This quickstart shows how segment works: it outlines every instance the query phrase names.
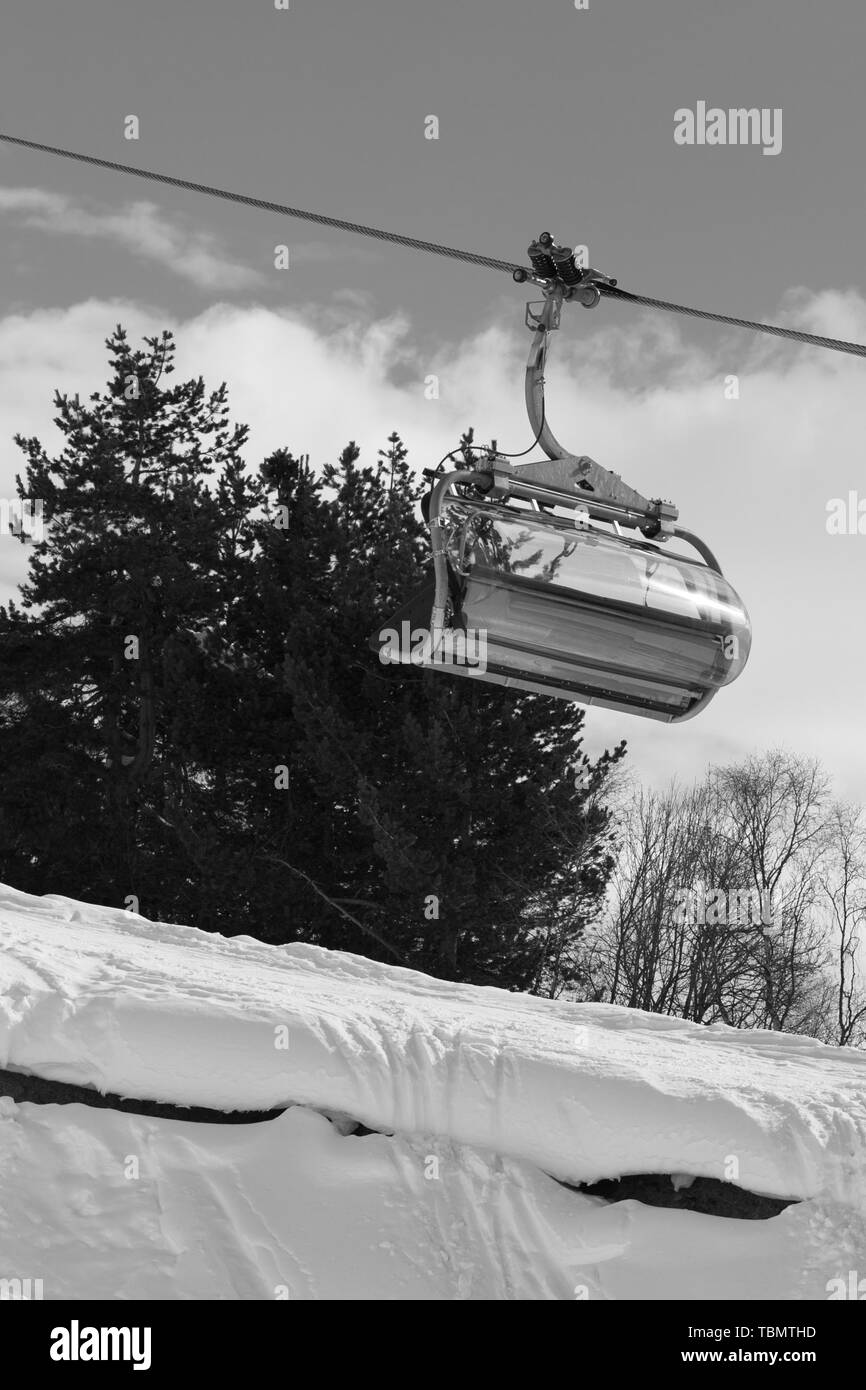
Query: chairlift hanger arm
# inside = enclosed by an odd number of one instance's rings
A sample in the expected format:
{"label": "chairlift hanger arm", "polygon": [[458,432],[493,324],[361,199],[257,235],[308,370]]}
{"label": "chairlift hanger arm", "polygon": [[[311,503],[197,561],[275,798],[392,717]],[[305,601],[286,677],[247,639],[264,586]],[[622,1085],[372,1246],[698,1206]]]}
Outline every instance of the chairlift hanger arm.
{"label": "chairlift hanger arm", "polygon": [[678,514],[675,506],[660,499],[648,499],[588,456],[570,454],[559,442],[550,427],[545,404],[544,383],[550,332],[559,329],[563,302],[574,301],[592,309],[600,302],[602,286],[617,283],[593,269],[581,270],[576,266],[571,248],[559,247],[548,233],[543,233],[528,249],[534,273],[513,277],[521,283],[530,281],[542,287],[544,298],[539,305],[527,304],[526,325],[534,332],[525,374],[525,396],[528,418],[536,440],[549,460],[515,466],[499,456],[491,457],[488,466],[493,475],[493,495],[510,495],[585,509],[590,515],[643,531],[646,535],[665,539],[673,533],[673,524]]}

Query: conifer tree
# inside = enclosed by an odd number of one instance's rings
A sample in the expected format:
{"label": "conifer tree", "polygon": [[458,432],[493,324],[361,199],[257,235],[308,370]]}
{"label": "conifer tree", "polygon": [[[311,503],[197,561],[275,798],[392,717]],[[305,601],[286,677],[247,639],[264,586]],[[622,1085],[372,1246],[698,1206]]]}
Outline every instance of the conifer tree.
{"label": "conifer tree", "polygon": [[353,443],[319,481],[292,460],[272,461],[264,486],[287,506],[290,519],[286,542],[265,522],[260,539],[258,593],[270,596],[262,627],[270,631],[271,663],[278,652],[293,722],[286,728],[304,827],[285,821],[276,840],[271,825],[260,834],[271,864],[316,898],[317,940],[411,963],[446,977],[494,982],[521,989],[541,983],[551,924],[539,909],[551,884],[559,884],[556,933],[576,938],[597,906],[610,867],[601,789],[622,747],[590,764],[581,750],[583,714],[579,707],[416,668],[382,666],[366,644],[371,631],[419,585],[429,553],[416,506],[421,490],[412,474],[403,442],[394,433],[375,465],[361,466]]}
{"label": "conifer tree", "polygon": [[222,688],[229,682],[219,658],[245,553],[244,528],[255,499],[255,486],[244,474],[241,452],[247,430],[229,423],[225,386],[207,396],[201,379],[170,385],[175,345],[167,332],[134,351],[120,326],[107,342],[110,370],[108,388],[84,401],[57,392],[54,403],[64,448],[52,459],[37,438],[15,438],[27,458],[26,479],[17,478],[19,495],[42,499],[46,529],[45,537],[33,547],[21,602],[0,611],[0,750],[8,775],[0,810],[2,873],[18,886],[118,904],[133,896],[144,912],[189,913],[203,926],[220,916],[220,898],[209,861],[213,847],[197,838],[194,813],[210,751],[225,737],[224,716],[233,703]]}

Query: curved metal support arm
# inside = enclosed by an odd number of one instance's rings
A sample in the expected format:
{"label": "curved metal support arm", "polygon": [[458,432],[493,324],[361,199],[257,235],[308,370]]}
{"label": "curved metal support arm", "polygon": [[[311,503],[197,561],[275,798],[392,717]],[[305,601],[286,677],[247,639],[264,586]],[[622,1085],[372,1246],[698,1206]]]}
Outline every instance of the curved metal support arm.
{"label": "curved metal support arm", "polygon": [[547,421],[544,388],[544,377],[550,332],[558,327],[564,292],[560,286],[549,291],[539,314],[527,307],[527,322],[534,331],[526,369],[525,396],[530,425],[537,441],[550,461],[513,466],[511,471],[530,485],[566,488],[588,507],[616,507],[627,525],[642,527],[649,524],[663,538],[671,533],[671,524],[677,517],[676,508],[659,500],[651,501],[629,486],[617,474],[603,468],[588,456],[574,456],[559,443]]}
{"label": "curved metal support arm", "polygon": [[530,425],[537,442],[551,460],[567,456],[567,452],[555,437],[546,419],[544,391],[544,374],[548,345],[548,331],[542,327],[535,330],[526,373],[525,396]]}
{"label": "curved metal support arm", "polygon": [[673,529],[673,535],[679,539],[684,540],[695,548],[706,562],[709,568],[721,575],[723,573],[720,565],[713,551],[693,532],[675,525]]}
{"label": "curved metal support arm", "polygon": [[537,442],[550,459],[565,458],[569,454],[558,441],[547,423],[544,392],[544,373],[547,357],[549,332],[558,325],[561,300],[561,295],[552,294],[547,297],[541,314],[532,316],[534,332],[525,374],[525,396],[530,425]]}

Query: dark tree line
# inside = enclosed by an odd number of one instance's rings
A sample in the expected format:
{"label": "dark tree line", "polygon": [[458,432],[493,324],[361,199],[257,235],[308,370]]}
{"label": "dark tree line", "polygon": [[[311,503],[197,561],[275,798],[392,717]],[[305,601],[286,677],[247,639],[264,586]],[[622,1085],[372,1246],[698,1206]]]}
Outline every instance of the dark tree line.
{"label": "dark tree line", "polygon": [[605,789],[623,747],[590,763],[581,748],[583,713],[575,706],[410,668],[383,667],[366,644],[369,634],[417,585],[428,556],[417,505],[421,491],[396,433],[374,462],[363,463],[354,443],[318,475],[304,458],[279,449],[254,472],[242,457],[248,431],[230,420],[226,387],[208,393],[202,379],[173,383],[173,340],[167,333],[134,350],[119,327],[109,340],[108,388],[88,398],[54,396],[63,449],[51,459],[38,439],[16,438],[27,459],[18,494],[43,500],[46,531],[31,548],[29,575],[17,602],[0,611],[0,876],[17,887],[141,909],[145,916],[278,942],[303,940],[413,966],[449,978],[557,992],[573,981],[577,942],[602,901],[611,863]]}

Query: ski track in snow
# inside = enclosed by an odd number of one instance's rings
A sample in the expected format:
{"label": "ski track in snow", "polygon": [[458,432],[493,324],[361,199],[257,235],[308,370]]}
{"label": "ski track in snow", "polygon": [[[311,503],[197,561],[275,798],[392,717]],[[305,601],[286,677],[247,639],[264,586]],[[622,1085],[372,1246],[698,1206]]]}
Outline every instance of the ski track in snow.
{"label": "ski track in snow", "polygon": [[[152,1119],[80,1106],[18,1106],[0,1099],[0,1267],[46,1275],[46,1297],[271,1298],[283,1287],[290,1298],[825,1298],[827,1281],[866,1266],[866,1055],[797,1036],[709,1027],[612,1006],[578,1005],[457,984],[307,945],[269,946],[246,937],[226,938],[56,896],[38,898],[0,886],[0,1066],[142,1099],[227,1110],[290,1108],[276,1120],[240,1127]],[[592,1197],[561,1187],[639,1171],[731,1179],[749,1190],[802,1201],[769,1221],[739,1221]],[[347,1137],[316,1111],[340,1112],[383,1134]],[[140,1163],[138,1180],[123,1176],[130,1154]],[[289,1047],[274,1045],[281,1026]]]}

